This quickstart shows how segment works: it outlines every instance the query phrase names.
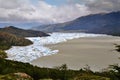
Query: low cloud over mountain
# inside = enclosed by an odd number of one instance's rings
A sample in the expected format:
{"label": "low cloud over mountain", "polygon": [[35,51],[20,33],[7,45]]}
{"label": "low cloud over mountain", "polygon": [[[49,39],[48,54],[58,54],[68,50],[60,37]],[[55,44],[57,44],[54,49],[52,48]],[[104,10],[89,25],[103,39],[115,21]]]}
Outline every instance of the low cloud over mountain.
{"label": "low cloud over mountain", "polygon": [[[0,0],[0,22],[32,22],[34,21],[42,23],[59,23],[69,21],[81,16],[102,12],[107,12],[116,11],[120,10],[120,0],[63,0],[65,1],[57,0],[53,0],[55,4],[50,4],[52,3],[45,1],[47,0]],[[57,5],[59,1],[59,4],[61,1],[61,4]]]}
{"label": "low cloud over mountain", "polygon": [[32,28],[35,30],[39,30],[47,32],[52,32],[63,31],[61,32],[65,31],[70,32],[68,31],[77,32],[79,31],[80,33],[81,31],[91,33],[105,34],[116,35],[120,35],[120,11],[116,12],[106,13],[99,14],[95,14],[82,17],[80,17],[72,21],[67,22],[63,23],[55,24],[45,25]]}

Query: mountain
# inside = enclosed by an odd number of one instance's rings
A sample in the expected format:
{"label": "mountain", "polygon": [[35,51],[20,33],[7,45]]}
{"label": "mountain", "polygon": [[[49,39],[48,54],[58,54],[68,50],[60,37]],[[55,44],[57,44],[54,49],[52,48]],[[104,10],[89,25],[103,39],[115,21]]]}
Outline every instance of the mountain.
{"label": "mountain", "polygon": [[31,29],[44,31],[46,32],[50,32],[61,31],[63,32],[64,31],[71,31],[76,32],[80,31],[79,32],[81,31],[91,33],[107,34],[112,35],[120,35],[120,11],[117,12],[105,13],[98,14],[94,14],[81,17],[78,18],[72,21],[63,23],[54,24],[46,25],[35,27],[34,27]]}
{"label": "mountain", "polygon": [[9,27],[1,28],[0,27],[0,32],[5,32],[13,34],[19,37],[37,37],[40,36],[38,37],[46,36],[50,36],[48,34],[40,31],[30,30],[26,30],[14,27],[15,26],[7,26]]}

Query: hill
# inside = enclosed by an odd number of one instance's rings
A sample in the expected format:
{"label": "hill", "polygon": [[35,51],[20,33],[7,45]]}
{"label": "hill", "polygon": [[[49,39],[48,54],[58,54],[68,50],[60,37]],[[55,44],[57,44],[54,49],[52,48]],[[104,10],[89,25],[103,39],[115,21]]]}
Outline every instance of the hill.
{"label": "hill", "polygon": [[94,14],[86,16],[80,17],[72,21],[68,22],[55,24],[45,25],[40,26],[36,27],[34,27],[31,29],[38,30],[39,30],[47,32],[50,32],[63,31],[61,32],[66,31],[79,32],[83,31],[81,32],[93,33],[104,34],[115,35],[119,35],[120,33],[120,11],[116,12],[106,13],[97,14]]}
{"label": "hill", "polygon": [[10,48],[12,46],[26,46],[31,44],[33,43],[29,40],[25,39],[21,37],[18,37],[12,34],[4,32],[0,32],[0,49],[3,49],[1,50],[5,49],[4,50]]}
{"label": "hill", "polygon": [[1,28],[0,27],[0,32],[5,32],[16,35],[16,36],[21,37],[39,37],[37,36],[41,37],[44,36],[49,36],[49,35],[43,32],[39,31],[30,30],[26,30],[14,27],[15,26],[7,26],[9,27]]}

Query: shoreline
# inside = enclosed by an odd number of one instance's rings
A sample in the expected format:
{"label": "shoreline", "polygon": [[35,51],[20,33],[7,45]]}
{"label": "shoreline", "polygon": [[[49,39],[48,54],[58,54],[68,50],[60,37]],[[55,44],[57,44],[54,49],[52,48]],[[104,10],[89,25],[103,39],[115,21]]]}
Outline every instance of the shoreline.
{"label": "shoreline", "polygon": [[53,68],[55,66],[59,66],[63,64],[67,64],[69,69],[79,70],[80,69],[84,67],[86,67],[86,65],[89,65],[93,71],[98,71],[108,67],[109,65],[118,63],[120,66],[120,59],[118,59],[120,55],[117,51],[113,50],[115,49],[115,45],[113,44],[120,44],[120,39],[119,37],[109,36],[100,36],[98,37],[82,37],[78,39],[69,40],[66,42],[64,42],[56,44],[44,45],[46,46],[53,50],[58,50],[60,51],[56,54],[51,55],[47,56],[44,56],[32,61],[31,64],[35,65],[39,67],[46,67]]}
{"label": "shoreline", "polygon": [[5,59],[15,60],[13,61],[27,62],[29,63],[34,60],[40,57],[45,56],[46,56],[58,53],[58,50],[54,50],[50,49],[47,47],[45,47],[45,45],[52,44],[57,44],[63,42],[67,42],[65,41],[69,40],[82,37],[89,37],[104,36],[99,34],[95,34],[79,33],[51,33],[50,35],[52,36],[44,37],[29,37],[25,38],[28,39],[32,41],[33,43],[32,45],[26,46],[22,47],[24,46],[13,46],[8,50],[4,51],[7,53],[8,58]]}

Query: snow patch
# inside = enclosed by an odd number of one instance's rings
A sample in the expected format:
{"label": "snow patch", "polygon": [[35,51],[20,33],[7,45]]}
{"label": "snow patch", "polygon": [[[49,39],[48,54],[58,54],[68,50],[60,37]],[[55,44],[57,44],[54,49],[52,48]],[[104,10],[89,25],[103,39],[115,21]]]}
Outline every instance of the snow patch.
{"label": "snow patch", "polygon": [[60,51],[58,50],[52,50],[47,47],[43,46],[49,44],[56,44],[61,42],[65,42],[65,41],[77,38],[84,37],[95,37],[100,36],[104,36],[106,35],[94,34],[78,33],[51,33],[50,35],[52,36],[44,37],[28,37],[27,39],[31,40],[33,43],[32,45],[28,46],[21,46],[23,47],[19,46],[13,46],[11,49],[7,50],[6,51],[6,52],[8,56],[9,57],[5,59],[7,59],[16,61],[25,62],[30,62],[40,57],[44,56],[53,55],[51,54],[56,54]]}

